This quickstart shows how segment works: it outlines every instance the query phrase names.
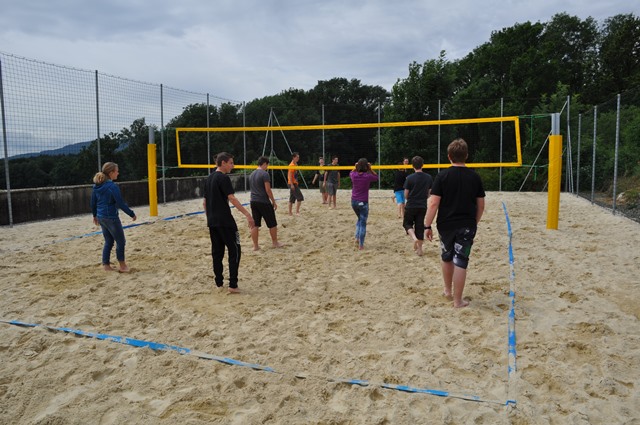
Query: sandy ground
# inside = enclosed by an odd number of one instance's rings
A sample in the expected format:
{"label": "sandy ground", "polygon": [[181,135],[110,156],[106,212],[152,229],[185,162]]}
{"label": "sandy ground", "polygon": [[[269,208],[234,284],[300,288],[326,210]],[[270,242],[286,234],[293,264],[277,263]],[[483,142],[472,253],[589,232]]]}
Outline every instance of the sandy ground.
{"label": "sandy ground", "polygon": [[[280,190],[279,231],[286,248],[271,249],[266,228],[260,233],[263,250],[252,252],[246,221],[238,215],[243,246],[240,275],[241,294],[233,295],[214,289],[209,237],[203,213],[166,220],[162,218],[201,211],[201,200],[159,206],[159,217],[149,217],[148,208],[137,208],[138,221],[151,223],[127,229],[127,257],[132,274],[105,273],[99,266],[102,238],[88,216],[0,228],[0,319],[45,325],[31,328],[0,323],[0,424],[211,424],[417,424],[430,423],[459,424],[640,424],[640,281],[640,225],[570,195],[562,194],[559,230],[546,230],[546,193],[488,193],[487,208],[473,250],[465,296],[472,302],[469,308],[457,310],[442,296],[438,243],[427,244],[424,257],[417,257],[400,224],[390,191],[372,191],[366,251],[354,250],[355,215],[351,211],[348,191],[339,191],[337,211],[322,206],[317,191],[307,190],[300,217],[286,216],[286,194]],[[69,328],[168,344],[238,361],[270,367],[273,371],[256,370],[169,350],[160,351],[54,331],[45,326]],[[517,371],[508,374],[508,317],[510,309],[510,285],[515,289]],[[510,279],[505,203],[513,227],[514,279]],[[385,383],[444,392],[441,396],[385,388]],[[367,381],[367,386],[341,382],[350,379]],[[239,199],[246,203],[249,195],[240,192]]]}

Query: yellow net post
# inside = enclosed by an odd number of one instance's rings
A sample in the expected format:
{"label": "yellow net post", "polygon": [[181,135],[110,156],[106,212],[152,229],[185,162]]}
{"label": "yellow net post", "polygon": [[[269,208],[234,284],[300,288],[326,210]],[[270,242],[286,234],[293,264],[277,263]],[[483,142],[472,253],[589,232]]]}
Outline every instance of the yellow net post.
{"label": "yellow net post", "polygon": [[549,165],[548,198],[547,224],[546,229],[558,230],[560,193],[562,169],[562,137],[559,133],[560,125],[560,114],[556,113],[552,115],[552,133],[549,137]]}
{"label": "yellow net post", "polygon": [[148,159],[148,178],[149,200],[149,215],[153,217],[158,217],[157,196],[157,166],[155,137],[155,126],[149,126],[149,142],[147,147]]}

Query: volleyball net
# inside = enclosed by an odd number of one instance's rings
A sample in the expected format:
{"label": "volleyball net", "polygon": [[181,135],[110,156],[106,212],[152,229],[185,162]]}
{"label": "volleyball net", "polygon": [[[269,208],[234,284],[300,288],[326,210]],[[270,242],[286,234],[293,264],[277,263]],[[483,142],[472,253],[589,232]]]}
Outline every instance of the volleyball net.
{"label": "volleyball net", "polygon": [[[284,166],[289,161],[271,162],[270,169],[320,170],[324,169],[351,170],[359,157],[367,157],[372,164],[372,168],[378,170],[406,168],[411,167],[400,164],[402,156],[422,155],[425,161],[424,168],[442,168],[448,166],[446,147],[451,140],[461,136],[470,146],[470,159],[467,166],[480,168],[511,167],[522,167],[522,154],[519,116],[401,122],[380,122],[376,123],[238,127],[180,127],[175,129],[178,168],[210,169],[214,167],[212,155],[221,151],[235,153],[235,169],[256,169],[255,162],[260,155],[290,159],[291,152],[299,152],[305,157],[302,163],[313,163],[314,165]],[[331,156],[340,156],[340,162],[347,165],[331,166]],[[316,165],[318,156],[325,156],[325,167]],[[236,154],[239,150],[245,152],[245,159]],[[278,146],[281,153],[276,153]]]}

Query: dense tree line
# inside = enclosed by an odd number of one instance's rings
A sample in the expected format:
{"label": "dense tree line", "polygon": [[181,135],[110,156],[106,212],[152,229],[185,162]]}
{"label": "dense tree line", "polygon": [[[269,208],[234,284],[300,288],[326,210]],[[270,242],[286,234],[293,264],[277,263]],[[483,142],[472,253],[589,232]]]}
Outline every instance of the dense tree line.
{"label": "dense tree line", "polygon": [[[277,132],[277,126],[326,124],[375,123],[380,117],[385,122],[504,116],[516,115],[529,118],[521,120],[521,134],[529,140],[523,147],[526,159],[535,157],[545,141],[550,125],[546,117],[544,123],[534,117],[561,111],[567,96],[571,96],[572,113],[587,111],[595,105],[610,101],[617,93],[625,93],[623,140],[620,169],[624,176],[640,176],[640,149],[637,140],[640,128],[640,18],[632,14],[615,15],[600,24],[590,17],[584,20],[561,12],[545,23],[524,22],[492,33],[490,39],[461,59],[450,61],[443,50],[437,58],[409,64],[407,76],[398,79],[390,93],[381,87],[364,85],[357,79],[336,78],[319,83],[308,91],[292,88],[275,95],[253,100],[245,105],[223,104],[218,106],[195,104],[186,106],[181,114],[167,123],[165,132],[156,136],[159,148],[163,145],[165,164],[177,165],[175,127],[205,127],[274,126],[274,131],[268,136],[264,132],[232,133],[191,133],[180,137],[182,163],[206,163],[215,152],[227,150],[240,157],[245,151],[248,164],[264,153],[271,155],[276,163],[288,163],[290,150],[301,151],[303,165],[315,164],[319,155],[339,154],[342,164],[353,164],[361,155],[376,161],[379,153],[383,163],[398,163],[404,155],[421,155],[428,159],[447,160],[434,141],[439,136],[437,127],[392,128],[381,131],[381,149],[378,153],[378,130],[347,130],[326,132],[316,131]],[[12,188],[89,183],[96,170],[98,142],[94,142],[77,155],[14,159],[10,164]],[[146,148],[149,130],[143,117],[119,132],[106,135],[100,139],[101,158],[121,164],[121,180],[145,179],[147,174]],[[499,155],[497,143],[479,143],[478,131],[489,131],[488,139],[498,140],[497,129],[486,130],[471,126],[454,126],[441,133],[443,147],[454,136],[461,135],[469,140],[473,162],[496,162]],[[503,190],[518,189],[528,168],[504,170]],[[605,174],[613,165],[612,140],[601,140],[605,149],[599,158],[597,173]],[[207,169],[180,169],[170,167],[164,170],[166,177],[205,174]],[[615,127],[615,111],[609,110],[599,116],[598,125],[606,128]],[[497,169],[481,169],[489,189],[497,189]],[[538,189],[545,179],[527,183],[526,189]],[[585,179],[590,176],[590,168],[584,165]],[[0,170],[3,188],[5,171]]]}

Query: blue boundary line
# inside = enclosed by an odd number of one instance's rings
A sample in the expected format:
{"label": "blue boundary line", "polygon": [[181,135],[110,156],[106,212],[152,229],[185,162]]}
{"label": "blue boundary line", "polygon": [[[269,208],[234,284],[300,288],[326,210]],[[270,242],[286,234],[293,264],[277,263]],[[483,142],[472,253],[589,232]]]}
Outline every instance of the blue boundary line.
{"label": "blue boundary line", "polygon": [[[204,214],[204,211],[197,211],[188,213],[171,216],[159,219],[155,221],[147,221],[139,223],[135,223],[123,226],[123,229],[127,229],[149,224],[153,224],[160,221],[169,221],[177,219],[191,216],[195,215]],[[101,230],[92,232],[81,235],[68,237],[66,238],[54,241],[51,243],[57,243],[87,237],[94,236],[102,234]],[[250,205],[250,202],[240,204],[243,206],[247,206]],[[232,204],[229,208],[235,208]],[[283,198],[279,198],[278,200],[285,199]]]}
{"label": "blue boundary line", "polygon": [[[277,371],[270,367],[257,364],[248,363],[226,357],[222,357],[199,352],[183,347],[131,338],[84,331],[65,327],[56,327],[38,324],[33,324],[15,320],[0,320],[0,323],[30,328],[41,327],[51,330],[123,344],[141,348],[149,348],[153,350],[168,351],[174,351],[183,355],[191,355],[199,358],[218,361],[225,364],[250,368],[254,370],[263,371],[283,375],[283,373]],[[353,379],[325,378],[329,382],[344,383],[363,387],[372,386],[377,386],[382,388],[412,393],[418,393],[459,399],[471,401],[502,405],[508,405],[510,401],[504,402],[494,400],[484,399],[478,396],[461,394],[456,394],[439,390],[386,383],[375,384],[365,380]],[[296,374],[296,377],[305,378],[304,374]]]}
{"label": "blue boundary line", "polygon": [[[95,333],[63,327],[58,328],[44,325],[32,324],[14,320],[8,321],[0,319],[1,323],[25,327],[44,327],[51,330],[60,331],[77,335],[115,342],[141,348],[150,348],[154,350],[165,350],[175,351],[180,354],[193,355],[204,359],[215,360],[230,365],[248,367],[252,369],[281,374],[270,367],[256,364],[247,363],[233,359],[197,352],[187,348],[136,339],[105,334]],[[516,353],[515,312],[515,282],[514,257],[512,243],[512,229],[506,205],[502,202],[507,227],[510,273],[509,277],[510,281],[510,309],[508,317],[508,385],[512,380],[516,371]],[[510,406],[516,406],[516,399],[508,399],[504,402],[484,399],[476,395],[455,394],[445,391],[385,383],[377,384],[372,384],[368,381],[356,379],[341,379],[327,378],[331,382],[340,382],[365,387],[371,385],[376,385],[382,388],[412,393],[419,393],[452,398]],[[157,221],[169,221],[194,215],[203,214],[204,210],[162,218]],[[61,240],[63,241],[101,234],[102,231],[98,231]],[[154,222],[144,222],[128,225],[123,228],[127,228],[156,223]],[[243,207],[251,203],[242,203]],[[295,375],[301,378],[305,375]]]}
{"label": "blue boundary line", "polygon": [[[517,370],[516,363],[517,354],[516,349],[515,311],[515,280],[514,257],[512,242],[512,231],[511,224],[506,205],[502,202],[504,212],[507,226],[509,263],[510,269],[509,277],[510,283],[510,289],[509,293],[510,301],[510,308],[508,318],[508,389],[513,381]],[[516,399],[507,399],[506,405],[516,405]]]}

